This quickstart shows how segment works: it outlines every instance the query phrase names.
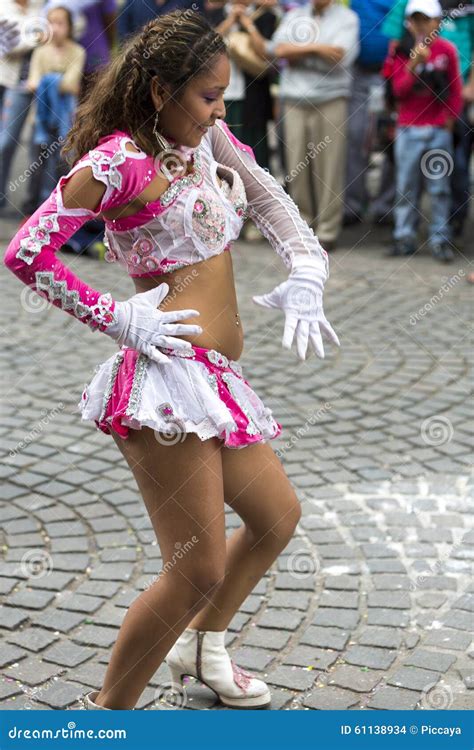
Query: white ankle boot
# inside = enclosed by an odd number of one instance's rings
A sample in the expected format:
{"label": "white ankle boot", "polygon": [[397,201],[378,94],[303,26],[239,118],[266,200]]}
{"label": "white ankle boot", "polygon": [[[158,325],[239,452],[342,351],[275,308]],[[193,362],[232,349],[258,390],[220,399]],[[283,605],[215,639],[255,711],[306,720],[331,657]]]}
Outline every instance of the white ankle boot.
{"label": "white ankle boot", "polygon": [[96,704],[95,701],[96,697],[98,696],[100,691],[96,690],[89,693],[84,696],[83,700],[85,709],[90,710],[112,710],[105,707]]}
{"label": "white ankle boot", "polygon": [[212,689],[218,696],[222,703],[231,708],[250,708],[254,709],[266,707],[270,704],[271,694],[265,682],[257,678],[234,663],[225,647],[225,631],[201,631],[186,627],[164,660],[169,667],[173,683],[182,686],[182,676],[187,675],[195,677]]}

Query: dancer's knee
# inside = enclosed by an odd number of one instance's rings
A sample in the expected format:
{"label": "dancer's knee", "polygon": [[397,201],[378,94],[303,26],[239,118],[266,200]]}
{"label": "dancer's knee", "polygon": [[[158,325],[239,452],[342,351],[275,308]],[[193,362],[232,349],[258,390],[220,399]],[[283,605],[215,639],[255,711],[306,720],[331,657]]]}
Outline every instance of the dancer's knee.
{"label": "dancer's knee", "polygon": [[225,575],[225,569],[217,564],[209,564],[204,562],[195,566],[192,571],[184,573],[181,577],[181,595],[185,597],[190,606],[195,606],[202,602],[202,607],[206,604],[208,599],[220,588],[224,581]]}

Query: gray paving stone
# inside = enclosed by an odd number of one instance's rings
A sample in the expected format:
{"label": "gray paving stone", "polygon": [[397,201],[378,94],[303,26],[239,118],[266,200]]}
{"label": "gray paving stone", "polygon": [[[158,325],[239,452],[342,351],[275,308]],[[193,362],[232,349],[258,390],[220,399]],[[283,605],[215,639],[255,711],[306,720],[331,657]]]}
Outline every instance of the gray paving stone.
{"label": "gray paving stone", "polygon": [[402,610],[377,608],[372,608],[368,610],[367,625],[372,625],[392,627],[406,627],[409,625],[410,617],[409,612]]}
{"label": "gray paving stone", "polygon": [[28,656],[16,665],[12,665],[3,669],[3,674],[12,679],[18,680],[25,684],[34,686],[42,684],[56,675],[60,674],[62,670],[61,668],[44,662],[37,657]]}
{"label": "gray paving stone", "polygon": [[422,648],[418,648],[410,654],[409,657],[404,660],[403,665],[410,666],[419,667],[423,669],[433,670],[437,672],[446,672],[449,668],[456,660],[456,656],[449,654],[436,651],[432,652]]}
{"label": "gray paving stone", "polygon": [[426,691],[429,687],[438,682],[441,675],[432,671],[413,667],[406,666],[399,669],[387,679],[387,683],[394,686],[406,688],[411,690]]}
{"label": "gray paving stone", "polygon": [[268,629],[261,629],[256,627],[250,629],[244,637],[243,643],[247,646],[255,646],[261,648],[279,650],[283,649],[291,638],[289,633]]}
{"label": "gray paving stone", "polygon": [[71,574],[62,572],[53,571],[46,574],[46,575],[35,578],[30,578],[28,582],[28,587],[36,589],[44,589],[58,592],[67,588],[71,582],[75,580],[75,576]]}
{"label": "gray paving stone", "polygon": [[79,665],[93,657],[98,651],[84,646],[78,646],[70,641],[66,640],[56,644],[43,653],[42,657],[44,661],[71,668]]}
{"label": "gray paving stone", "polygon": [[297,576],[290,573],[278,573],[275,580],[275,589],[282,589],[306,591],[315,591],[315,579],[313,575]]}
{"label": "gray paving stone", "polygon": [[424,645],[453,650],[465,651],[472,644],[472,637],[469,633],[465,633],[461,631],[444,629],[442,629],[429,631],[424,638]]}
{"label": "gray paving stone", "polygon": [[78,594],[70,592],[66,592],[58,599],[57,608],[69,611],[91,613],[95,612],[104,604],[104,600],[102,598]]}
{"label": "gray paving stone", "polygon": [[85,581],[75,590],[75,594],[82,595],[89,595],[95,597],[101,597],[109,599],[113,597],[121,588],[121,584],[119,583],[102,581]]}
{"label": "gray paving stone", "polygon": [[75,704],[82,698],[85,692],[79,685],[59,679],[52,682],[45,688],[40,691],[36,700],[40,703],[45,704],[50,707],[57,710],[65,710],[70,706],[76,708]]}
{"label": "gray paving stone", "polygon": [[374,607],[392,609],[409,609],[411,605],[410,594],[398,591],[395,593],[392,591],[376,591],[368,593],[367,602],[369,607]]}
{"label": "gray paving stone", "polygon": [[29,611],[16,608],[15,609],[5,606],[0,606],[0,627],[14,630],[27,621],[30,615]]}
{"label": "gray paving stone", "polygon": [[334,591],[323,591],[318,602],[320,607],[357,609],[359,605],[359,593],[345,590],[336,590]]}
{"label": "gray paving stone", "polygon": [[283,661],[284,664],[294,665],[316,669],[324,671],[334,664],[339,655],[337,652],[326,649],[320,649],[309,646],[298,646],[286,655]]}
{"label": "gray paving stone", "polygon": [[312,687],[316,676],[313,670],[309,670],[303,667],[299,667],[295,666],[281,666],[270,672],[266,679],[269,684],[301,691],[305,691]]}
{"label": "gray paving stone", "polygon": [[356,706],[360,700],[360,696],[352,692],[336,687],[329,686],[319,689],[317,689],[303,700],[303,705],[311,709],[320,710],[344,710]]}
{"label": "gray paving stone", "polygon": [[32,617],[32,624],[49,629],[56,630],[67,634],[79,624],[85,620],[85,615],[71,612],[62,611],[56,608],[49,608],[48,611],[39,614]]}
{"label": "gray paving stone", "polygon": [[14,607],[22,607],[30,609],[42,609],[48,606],[55,598],[55,594],[45,591],[34,591],[22,590],[14,593],[7,597],[4,601],[5,604]]}
{"label": "gray paving stone", "polygon": [[372,691],[377,684],[379,683],[383,676],[383,672],[369,671],[364,671],[358,667],[343,664],[334,669],[331,673],[326,684],[342,688],[346,688],[355,692],[366,693]]}
{"label": "gray paving stone", "polygon": [[428,592],[421,595],[417,596],[417,601],[418,605],[424,608],[433,609],[437,609],[441,607],[445,602],[447,598],[446,594]]}
{"label": "gray paving stone", "polygon": [[15,644],[34,652],[42,651],[52,643],[58,640],[58,636],[46,631],[31,627],[7,637],[8,642]]}
{"label": "gray paving stone", "polygon": [[359,580],[356,576],[344,575],[327,575],[324,579],[324,584],[325,588],[330,590],[357,591],[359,590]]}
{"label": "gray paving stone", "polygon": [[453,610],[446,615],[443,619],[443,624],[448,627],[461,630],[465,630],[471,632],[473,631],[474,619],[472,613],[464,612],[460,610]]}
{"label": "gray paving stone", "polygon": [[293,631],[297,629],[305,616],[298,612],[288,612],[284,610],[270,610],[262,614],[258,621],[259,627],[273,628]]}
{"label": "gray paving stone", "polygon": [[374,648],[366,646],[354,645],[348,648],[344,654],[344,659],[347,663],[360,666],[364,666],[373,669],[387,670],[393,663],[398,655],[396,651],[383,648]]}
{"label": "gray paving stone", "polygon": [[4,667],[15,662],[27,657],[27,653],[23,649],[16,646],[5,643],[0,644],[0,667]]}
{"label": "gray paving stone", "polygon": [[421,694],[413,691],[387,686],[383,686],[378,689],[367,704],[369,708],[385,710],[414,710],[419,700]]}
{"label": "gray paving stone", "polygon": [[312,624],[318,626],[340,627],[346,629],[354,629],[357,625],[360,619],[360,616],[358,611],[344,609],[334,609],[326,607],[326,608],[318,609],[312,620]]}
{"label": "gray paving stone", "polygon": [[392,649],[396,649],[400,648],[402,641],[402,637],[400,631],[394,628],[386,628],[366,627],[362,633],[358,637],[358,641],[359,645]]}
{"label": "gray paving stone", "polygon": [[243,647],[238,649],[233,653],[233,657],[237,664],[242,667],[251,671],[265,671],[275,657],[275,654],[266,652],[263,648],[255,648]]}
{"label": "gray paving stone", "polygon": [[348,631],[337,628],[311,626],[301,635],[299,643],[313,646],[338,650],[343,650],[348,642],[350,635]]}
{"label": "gray paving stone", "polygon": [[[268,602],[268,607],[288,608],[300,610],[304,611],[308,608],[310,600],[310,595],[306,593],[294,591],[284,591],[274,591]],[[261,606],[261,600],[254,598],[252,605],[252,611],[247,608],[243,611],[250,611],[255,612]],[[248,597],[243,604],[241,608],[242,609],[251,597]]]}

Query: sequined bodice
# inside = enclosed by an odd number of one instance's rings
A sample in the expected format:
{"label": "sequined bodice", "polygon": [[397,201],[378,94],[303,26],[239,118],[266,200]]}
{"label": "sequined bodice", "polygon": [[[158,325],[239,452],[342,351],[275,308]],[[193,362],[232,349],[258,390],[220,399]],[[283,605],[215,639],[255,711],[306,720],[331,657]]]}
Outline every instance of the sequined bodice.
{"label": "sequined bodice", "polygon": [[107,220],[104,241],[107,246],[106,261],[119,262],[127,268],[129,275],[134,277],[158,275],[205,260],[228,249],[231,242],[238,238],[246,216],[247,200],[245,189],[240,175],[235,169],[218,163],[214,158],[208,141],[204,138],[194,153],[193,171],[174,179],[158,200],[147,204],[144,211],[125,219]]}

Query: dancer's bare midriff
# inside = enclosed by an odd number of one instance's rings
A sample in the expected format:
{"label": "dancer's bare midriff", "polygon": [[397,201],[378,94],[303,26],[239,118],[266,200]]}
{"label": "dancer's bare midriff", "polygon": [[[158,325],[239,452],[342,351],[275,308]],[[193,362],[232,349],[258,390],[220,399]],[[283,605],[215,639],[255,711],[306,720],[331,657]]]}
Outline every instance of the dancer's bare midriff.
{"label": "dancer's bare midriff", "polygon": [[243,348],[243,332],[238,310],[232,263],[231,251],[225,251],[211,258],[163,275],[142,279],[134,278],[137,293],[146,291],[164,282],[169,285],[169,292],[158,308],[164,311],[187,309],[199,310],[200,315],[184,319],[178,322],[200,325],[203,330],[200,334],[181,337],[196,345],[217,350],[236,361],[241,355]]}

